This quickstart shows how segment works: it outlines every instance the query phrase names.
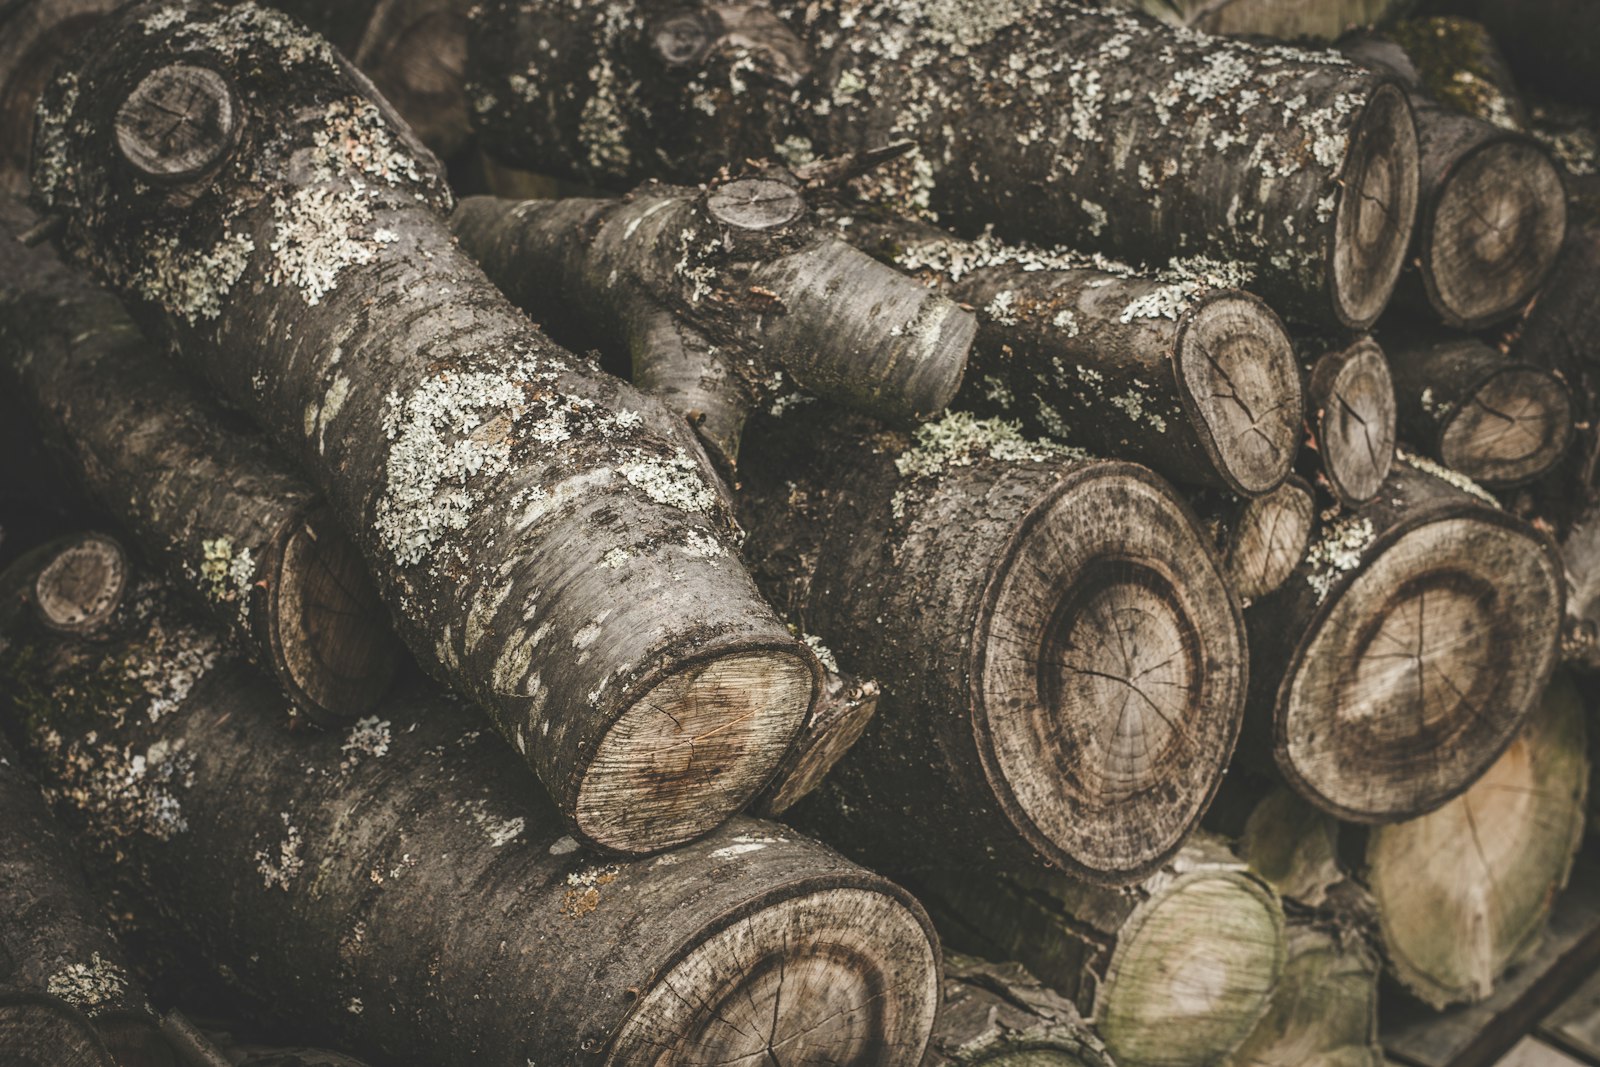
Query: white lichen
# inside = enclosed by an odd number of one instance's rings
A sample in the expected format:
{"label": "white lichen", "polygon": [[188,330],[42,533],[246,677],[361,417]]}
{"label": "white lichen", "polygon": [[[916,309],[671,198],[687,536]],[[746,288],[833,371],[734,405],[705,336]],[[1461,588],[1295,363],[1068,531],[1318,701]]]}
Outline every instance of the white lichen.
{"label": "white lichen", "polygon": [[706,514],[712,514],[718,505],[717,495],[706,480],[698,464],[680,447],[672,457],[662,458],[634,452],[631,459],[618,465],[617,470],[625,480],[657,503],[685,511]]}
{"label": "white lichen", "polygon": [[804,633],[801,638],[813,652],[826,670],[832,673],[839,673],[838,661],[830,649],[815,635],[808,633]]}
{"label": "white lichen", "polygon": [[1315,592],[1317,600],[1320,604],[1343,576],[1358,567],[1364,553],[1374,540],[1375,531],[1369,518],[1352,514],[1341,515],[1334,509],[1323,513],[1324,529],[1307,553],[1306,561],[1309,566],[1307,581]]}
{"label": "white lichen", "polygon": [[262,875],[264,887],[268,889],[277,888],[287,891],[304,868],[304,860],[300,854],[302,843],[300,831],[292,824],[289,812],[280,812],[279,816],[285,828],[285,836],[274,849],[257,850],[254,854],[258,872]]}
{"label": "white lichen", "polygon": [[99,1009],[120,999],[127,992],[128,978],[121,969],[95,952],[91,954],[89,962],[70,964],[48,977],[45,992],[83,1010],[91,1016]]}
{"label": "white lichen", "polygon": [[376,716],[369,716],[360,719],[353,725],[341,746],[341,750],[344,754],[340,764],[341,771],[348,771],[357,765],[365,758],[380,758],[388,753],[392,740],[390,721],[380,719]]}
{"label": "white lichen", "polygon": [[1427,457],[1414,452],[1402,446],[1396,450],[1396,457],[1415,469],[1445,482],[1498,509],[1502,506],[1495,497],[1476,482],[1460,472],[1445,466]]}

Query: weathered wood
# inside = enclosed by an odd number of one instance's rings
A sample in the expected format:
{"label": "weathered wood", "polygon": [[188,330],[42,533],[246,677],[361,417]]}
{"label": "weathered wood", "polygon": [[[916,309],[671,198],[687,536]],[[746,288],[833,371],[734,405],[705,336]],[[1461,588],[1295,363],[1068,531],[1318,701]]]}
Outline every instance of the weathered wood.
{"label": "weathered wood", "polygon": [[0,7],[0,194],[14,198],[28,193],[35,107],[44,87],[69,49],[98,19],[117,6],[119,0],[10,0]]}
{"label": "weathered wood", "polygon": [[496,0],[476,8],[469,41],[476,120],[485,148],[512,163],[606,185],[654,177],[693,182],[732,160],[756,157],[795,160],[881,148],[891,140],[910,140],[916,149],[857,181],[868,198],[898,211],[926,213],[972,234],[991,223],[1001,235],[1102,250],[1149,265],[1195,256],[1238,265],[1253,275],[1253,289],[1283,314],[1365,328],[1382,311],[1401,266],[1416,204],[1416,141],[1403,93],[1332,54],[1260,47],[1164,27],[1147,18],[1057,4],[980,10],[934,2],[888,5],[842,0],[797,7],[746,5],[767,17],[762,31],[737,42],[718,34],[687,34],[696,44],[651,48],[664,26],[721,25],[714,3],[660,13],[647,3],[530,3]]}
{"label": "weathered wood", "polygon": [[[456,700],[414,681],[344,735],[285,732],[264,713],[278,698],[240,660],[214,651],[216,636],[196,627],[171,590],[146,580],[134,583],[132,626],[98,645],[34,630],[10,635],[18,656],[5,693],[36,693],[39,711],[25,737],[52,797],[132,896],[135,919],[156,929],[242,1008],[311,1039],[381,1062],[451,1067],[485,1063],[734,1064],[778,1053],[800,1061],[912,1067],[924,1052],[938,997],[939,961],[926,918],[905,892],[781,826],[743,818],[664,856],[618,861],[580,846],[514,755]],[[164,680],[154,695],[138,682]]]}
{"label": "weathered wood", "polygon": [[1272,995],[1266,1015],[1233,1055],[1223,1062],[1229,1067],[1383,1067],[1377,1033],[1380,962],[1359,933],[1321,924],[1315,919],[1291,919],[1286,926],[1287,957],[1282,975]]}
{"label": "weathered wood", "polygon": [[959,954],[946,954],[942,1005],[938,1024],[921,1067],[1111,1067],[1103,1046],[1084,1023],[1072,1003],[1043,985],[1017,963],[998,964]]}
{"label": "weathered wood", "polygon": [[881,689],[876,681],[858,679],[829,670],[824,686],[800,736],[752,808],[756,814],[777,818],[817,788],[828,773],[856,742],[877,710]]}
{"label": "weathered wood", "polygon": [[1259,765],[1270,763],[1305,797],[1341,818],[1370,824],[1406,819],[1437,808],[1475,781],[1509,744],[1540,695],[1557,658],[1562,599],[1560,565],[1552,545],[1534,529],[1498,510],[1486,492],[1430,462],[1404,452],[1378,496],[1361,508],[1327,514],[1305,561],[1277,592],[1256,602],[1247,616],[1253,665],[1244,752]]}
{"label": "weathered wood", "polygon": [[1296,475],[1291,477],[1270,493],[1236,502],[1219,521],[1222,555],[1236,593],[1245,605],[1274,591],[1286,581],[1305,558],[1316,523],[1316,499],[1310,485]]}
{"label": "weathered wood", "polygon": [[1567,593],[1562,639],[1563,659],[1571,666],[1589,672],[1600,671],[1600,509],[1590,506],[1572,524],[1561,544],[1561,556],[1565,570]]}
{"label": "weathered wood", "polygon": [[162,1031],[185,1067],[366,1067],[361,1062],[339,1053],[322,1049],[269,1047],[236,1043],[226,1037],[220,1039],[198,1026],[177,1010],[166,1012],[162,1019]]}
{"label": "weathered wood", "polygon": [[1237,609],[1221,569],[1187,509],[1165,483],[1133,463],[1083,460],[1068,451],[1022,438],[1015,425],[953,412],[907,436],[851,425],[846,415],[802,407],[763,427],[746,460],[741,510],[751,568],[775,605],[826,644],[842,669],[877,679],[883,690],[876,716],[817,791],[789,812],[796,824],[892,873],[1000,864],[1057,867],[1096,881],[1123,882],[1142,877],[1177,850],[1209,800],[1228,760],[1237,728],[1246,659]]}
{"label": "weathered wood", "polygon": [[89,497],[132,533],[139,547],[237,638],[255,663],[275,676],[292,699],[292,710],[324,724],[360,718],[379,700],[394,675],[401,651],[355,548],[329,517],[312,489],[255,434],[245,431],[196,392],[139,333],[117,300],[62,263],[48,245],[28,249],[12,239],[36,217],[13,202],[0,203],[0,374],[28,405],[28,422],[48,441]]}
{"label": "weathered wood", "polygon": [[1583,1062],[1574,1058],[1536,1038],[1529,1036],[1521,1039],[1506,1055],[1496,1062],[1495,1067],[1590,1067]]}
{"label": "weathered wood", "polygon": [[0,1058],[19,1067],[121,1067],[82,1014],[60,999],[46,995],[0,990]]}
{"label": "weathered wood", "polygon": [[[542,337],[453,245],[439,210],[450,200],[433,157],[327,44],[271,10],[248,4],[227,10],[195,2],[125,8],[96,31],[77,68],[54,81],[44,107],[34,187],[68,222],[62,244],[135,304],[134,310],[217,390],[248,410],[303,464],[359,547],[405,642],[429,669],[481,703],[505,737],[519,748],[583,839],[624,852],[655,850],[706,832],[753,798],[797,734],[821,675],[813,655],[784,629],[729,550],[730,517],[713,470],[682,419]],[[201,64],[228,80],[248,131],[211,180],[175,187],[133,181],[109,136],[114,114],[150,68]]]}
{"label": "weathered wood", "polygon": [[931,418],[949,405],[963,377],[976,324],[970,312],[844,244],[813,220],[795,178],[777,173],[713,183],[706,191],[648,186],[621,200],[510,201],[478,196],[458,205],[451,226],[464,247],[512,300],[544,323],[578,314],[585,323],[570,332],[578,340],[586,334],[631,358],[633,382],[693,421],[709,449],[731,470],[736,467],[740,435],[750,410],[795,387],[898,424]]}
{"label": "weathered wood", "polygon": [[116,145],[124,160],[148,180],[160,182],[191,182],[203,176],[229,153],[239,132],[240,115],[229,84],[220,74],[203,67],[174,63],[158,68],[144,76],[115,113]]}
{"label": "weathered wood", "polygon": [[1416,0],[1101,0],[1101,6],[1141,11],[1174,26],[1189,27],[1206,33],[1272,37],[1287,40],[1319,39],[1332,41],[1355,27],[1384,22],[1408,11]]}
{"label": "weathered wood", "polygon": [[378,0],[351,58],[429,148],[443,158],[452,157],[466,145],[471,135],[465,87],[467,42],[466,4],[460,0]]}
{"label": "weathered wood", "polygon": [[1307,400],[1309,422],[1322,474],[1336,499],[1343,505],[1358,505],[1374,498],[1391,469],[1395,452],[1397,413],[1393,380],[1385,353],[1371,337],[1364,335],[1347,344],[1318,343],[1304,347],[1309,358]]}
{"label": "weathered wood", "polygon": [[90,534],[71,539],[39,574],[30,593],[39,621],[49,629],[68,634],[87,634],[103,629],[120,606],[129,576],[130,563],[120,544],[105,535]]}
{"label": "weathered wood", "polygon": [[1562,97],[1600,107],[1600,88],[1596,87],[1592,74],[1600,62],[1600,10],[1583,0],[1428,0],[1426,10],[1463,16],[1484,24],[1505,54],[1518,78]]}

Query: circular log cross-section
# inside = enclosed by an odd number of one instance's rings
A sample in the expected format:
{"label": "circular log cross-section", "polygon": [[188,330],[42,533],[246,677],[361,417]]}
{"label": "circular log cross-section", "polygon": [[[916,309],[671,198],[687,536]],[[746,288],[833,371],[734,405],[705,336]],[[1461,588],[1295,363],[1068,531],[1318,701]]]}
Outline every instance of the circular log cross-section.
{"label": "circular log cross-section", "polygon": [[1470,400],[1450,415],[1439,437],[1440,459],[1449,467],[1489,486],[1512,486],[1547,470],[1565,450],[1572,437],[1573,423],[1569,392],[1551,373],[1528,365],[1512,364],[1492,374],[1472,391]]}
{"label": "circular log cross-section", "polygon": [[64,544],[39,574],[35,584],[35,606],[41,622],[52,630],[73,634],[90,634],[106,624],[120,605],[127,586],[129,566],[126,554],[116,541],[103,535],[87,534]]}
{"label": "circular log cross-section", "polygon": [[0,991],[0,1061],[11,1067],[120,1067],[85,1016],[63,1001],[49,995]]}
{"label": "circular log cross-section", "polygon": [[1376,1041],[1380,965],[1364,938],[1348,936],[1337,928],[1325,929],[1315,919],[1291,920],[1287,928],[1288,955],[1282,978],[1272,996],[1267,1014],[1227,1063],[1241,1067],[1382,1067],[1384,1061]]}
{"label": "circular log cross-section", "polygon": [[1334,221],[1331,292],[1336,320],[1354,328],[1365,328],[1377,319],[1388,302],[1404,263],[1416,210],[1419,157],[1416,132],[1404,91],[1393,85],[1383,85],[1374,92],[1357,125],[1338,181],[1342,187]]}
{"label": "circular log cross-section", "polygon": [[805,212],[805,203],[797,190],[786,183],[771,179],[747,178],[733,181],[717,187],[707,199],[707,208],[711,217],[724,225],[738,229],[756,231],[780,228],[798,219]]}
{"label": "circular log cross-section", "polygon": [[115,119],[116,144],[123,157],[144,176],[154,181],[186,181],[207,172],[232,148],[238,132],[239,116],[231,88],[224,77],[211,69],[185,64],[170,64],[152,71],[137,85],[118,110]]}
{"label": "circular log cross-section", "polygon": [[1245,500],[1228,525],[1225,554],[1229,576],[1239,597],[1246,603],[1271,593],[1282,585],[1304,558],[1309,547],[1316,520],[1316,502],[1311,487],[1299,476],[1292,476],[1271,493]]}
{"label": "circular log cross-section", "polygon": [[1327,353],[1314,364],[1310,378],[1309,395],[1314,431],[1324,473],[1339,500],[1347,505],[1365,502],[1377,494],[1394,461],[1396,437],[1396,408],[1393,382],[1385,355],[1376,343],[1365,337],[1345,349]]}

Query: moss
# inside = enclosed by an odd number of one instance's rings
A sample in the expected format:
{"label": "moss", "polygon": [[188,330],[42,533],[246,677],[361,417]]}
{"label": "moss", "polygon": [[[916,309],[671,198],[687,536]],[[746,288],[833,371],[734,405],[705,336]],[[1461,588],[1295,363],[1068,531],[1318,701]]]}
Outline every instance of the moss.
{"label": "moss", "polygon": [[1498,83],[1499,73],[1486,58],[1495,55],[1495,46],[1486,29],[1474,21],[1450,17],[1435,17],[1402,21],[1391,27],[1390,35],[1405,51],[1416,68],[1426,92],[1440,103],[1454,110],[1509,129],[1520,129],[1512,102]]}

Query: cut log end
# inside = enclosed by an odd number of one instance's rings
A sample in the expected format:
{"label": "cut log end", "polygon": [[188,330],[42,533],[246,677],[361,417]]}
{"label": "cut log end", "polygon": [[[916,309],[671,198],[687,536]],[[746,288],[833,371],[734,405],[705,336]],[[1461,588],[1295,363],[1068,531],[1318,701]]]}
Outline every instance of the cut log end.
{"label": "cut log end", "polygon": [[1202,442],[1218,471],[1231,488],[1248,496],[1269,492],[1288,475],[1295,455],[1303,412],[1300,377],[1290,339],[1276,315],[1261,301],[1243,292],[1223,291],[1210,297],[1191,313],[1180,328],[1176,354],[1183,399],[1203,429]]}
{"label": "cut log end", "polygon": [[152,71],[135,88],[117,111],[115,122],[116,143],[123,158],[143,176],[153,181],[184,182],[205,173],[220,161],[234,145],[241,116],[226,78],[207,68],[184,64],[171,64]]}
{"label": "cut log end", "polygon": [[578,786],[575,816],[578,831],[598,847],[629,853],[650,852],[680,844],[710,831],[746,804],[765,783],[790,746],[807,715],[820,681],[816,664],[785,648],[727,651],[685,666],[656,684],[622,713],[601,741]]}
{"label": "cut log end", "polygon": [[1447,325],[1476,330],[1512,313],[1532,296],[1550,273],[1565,237],[1567,197],[1557,165],[1540,146],[1520,138],[1493,139],[1469,154],[1445,177],[1425,233],[1421,233],[1422,265],[1431,298]]}
{"label": "cut log end", "polygon": [[1554,665],[1562,606],[1561,571],[1546,545],[1514,520],[1487,509],[1453,507],[1423,515],[1390,531],[1374,555],[1317,615],[1285,675],[1274,734],[1278,767],[1308,798],[1340,818],[1367,823],[1391,822],[1435,809],[1473,783],[1516,733]]}
{"label": "cut log end", "polygon": [[1334,239],[1332,249],[1332,297],[1335,319],[1350,328],[1365,329],[1375,321],[1389,301],[1402,268],[1415,221],[1419,188],[1419,149],[1415,124],[1404,92],[1395,85],[1382,85],[1374,92],[1355,128],[1340,177],[1342,189],[1334,220]]}
{"label": "cut log end", "polygon": [[1565,386],[1552,374],[1527,364],[1511,364],[1485,378],[1442,426],[1439,439],[1440,459],[1448,466],[1481,483],[1495,488],[1515,485],[1542,474],[1558,461],[1572,439],[1574,423],[1570,396]]}
{"label": "cut log end", "polygon": [[875,681],[861,681],[832,673],[801,736],[756,807],[757,814],[776,818],[813,791],[825,776],[858,739],[877,710],[881,689]]}
{"label": "cut log end", "polygon": [[991,785],[1022,836],[1050,861],[1094,881],[1129,881],[1152,869],[1175,851],[1209,800],[1233,748],[1241,710],[1244,653],[1238,612],[1212,553],[1205,547],[1184,508],[1154,475],[1129,463],[1098,463],[1074,470],[1026,516],[990,579],[987,607],[974,637],[980,744]]}
{"label": "cut log end", "polygon": [[711,217],[721,224],[737,230],[762,231],[779,229],[798,219],[805,212],[805,203],[798,190],[785,182],[767,178],[742,178],[720,185],[707,198],[707,208]]}
{"label": "cut log end", "polygon": [[1384,352],[1368,337],[1350,347],[1324,356],[1313,369],[1311,389],[1317,440],[1323,469],[1340,502],[1353,505],[1373,499],[1388,476],[1395,456],[1397,408],[1393,382]]}
{"label": "cut log end", "polygon": [[74,635],[89,635],[105,626],[115,615],[128,588],[129,562],[122,547],[111,538],[97,534],[87,534],[72,539],[57,550],[38,575],[35,584],[35,606],[40,621],[51,630]]}
{"label": "cut log end", "polygon": [[815,889],[768,905],[725,926],[692,950],[645,992],[621,1030],[606,1063],[618,1067],[687,1067],[701,1064],[828,1063],[873,1067],[919,1062],[931,1030],[939,996],[939,965],[930,933],[919,914],[883,892],[853,887]]}
{"label": "cut log end", "polygon": [[79,1011],[57,998],[39,994],[0,992],[0,1056],[9,1067],[119,1067],[90,1023]]}
{"label": "cut log end", "polygon": [[1233,525],[1227,554],[1228,572],[1239,596],[1246,602],[1265,596],[1280,587],[1304,558],[1309,547],[1316,517],[1315,499],[1309,484],[1297,477],[1291,477],[1272,492],[1246,501]]}

